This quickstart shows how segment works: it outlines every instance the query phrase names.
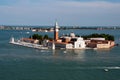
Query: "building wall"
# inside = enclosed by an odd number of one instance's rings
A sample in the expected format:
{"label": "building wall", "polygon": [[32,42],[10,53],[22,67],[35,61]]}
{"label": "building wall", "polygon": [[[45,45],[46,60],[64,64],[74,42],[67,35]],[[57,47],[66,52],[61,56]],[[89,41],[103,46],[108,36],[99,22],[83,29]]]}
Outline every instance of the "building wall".
{"label": "building wall", "polygon": [[111,47],[115,46],[115,42],[114,41],[110,41],[110,47]]}
{"label": "building wall", "polygon": [[39,43],[39,40],[34,40],[34,42],[35,44]]}
{"label": "building wall", "polygon": [[110,45],[108,44],[97,44],[97,48],[110,48]]}
{"label": "building wall", "polygon": [[87,46],[91,48],[109,48],[114,46],[115,45],[114,41],[109,41],[106,43],[100,43],[102,44],[96,43],[88,43],[88,45]]}
{"label": "building wall", "polygon": [[94,48],[98,47],[97,46],[97,44],[95,43],[89,43],[88,42],[87,47]]}
{"label": "building wall", "polygon": [[39,43],[39,40],[37,40],[26,38],[22,38],[21,40],[25,42],[31,43],[35,43],[35,44]]}
{"label": "building wall", "polygon": [[73,48],[73,45],[71,44],[67,44],[55,43],[55,47],[58,48],[60,48],[71,49]]}
{"label": "building wall", "polygon": [[66,36],[66,38],[62,38],[62,42],[70,42],[71,38],[67,38]]}
{"label": "building wall", "polygon": [[55,43],[55,47],[58,48],[66,48],[66,44]]}
{"label": "building wall", "polygon": [[[73,45],[71,44],[67,44],[59,43],[55,43],[55,48],[61,48],[68,49],[72,49],[73,47]],[[48,47],[52,47],[52,42],[48,42]]]}
{"label": "building wall", "polygon": [[72,49],[73,47],[73,45],[71,44],[67,44],[66,47],[66,49]]}
{"label": "building wall", "polygon": [[105,40],[105,38],[90,38],[90,40]]}
{"label": "building wall", "polygon": [[109,48],[114,46],[115,44],[115,42],[113,41],[108,41],[108,44],[97,44],[97,48]]}
{"label": "building wall", "polygon": [[86,41],[76,41],[74,44],[74,48],[85,48],[86,47],[85,42]]}

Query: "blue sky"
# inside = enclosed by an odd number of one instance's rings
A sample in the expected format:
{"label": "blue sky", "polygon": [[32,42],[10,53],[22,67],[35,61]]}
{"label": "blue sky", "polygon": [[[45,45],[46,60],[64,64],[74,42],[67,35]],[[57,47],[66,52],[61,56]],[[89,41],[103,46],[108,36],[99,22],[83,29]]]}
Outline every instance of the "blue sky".
{"label": "blue sky", "polygon": [[120,0],[0,0],[0,25],[54,25],[55,20],[57,19],[58,23],[61,25],[65,25],[82,26],[120,26]]}

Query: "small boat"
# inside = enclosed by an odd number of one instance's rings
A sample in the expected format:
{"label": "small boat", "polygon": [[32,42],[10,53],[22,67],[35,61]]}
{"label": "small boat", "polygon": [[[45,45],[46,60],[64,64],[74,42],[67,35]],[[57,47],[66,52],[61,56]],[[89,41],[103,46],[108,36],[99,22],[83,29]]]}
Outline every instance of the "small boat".
{"label": "small boat", "polygon": [[31,32],[26,32],[28,34]]}
{"label": "small boat", "polygon": [[106,72],[110,71],[108,69],[104,69],[105,73]]}

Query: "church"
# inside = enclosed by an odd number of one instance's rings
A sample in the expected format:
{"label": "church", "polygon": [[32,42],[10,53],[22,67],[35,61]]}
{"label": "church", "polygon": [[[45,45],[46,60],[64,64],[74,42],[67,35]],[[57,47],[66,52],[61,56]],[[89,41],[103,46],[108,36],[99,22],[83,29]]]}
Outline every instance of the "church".
{"label": "church", "polygon": [[54,31],[54,40],[52,41],[48,41],[48,47],[50,47],[54,49],[58,48],[59,49],[84,49],[86,46],[85,42],[82,37],[76,37],[74,33],[70,33],[70,36],[63,36],[59,37],[59,27],[57,22],[55,22]]}

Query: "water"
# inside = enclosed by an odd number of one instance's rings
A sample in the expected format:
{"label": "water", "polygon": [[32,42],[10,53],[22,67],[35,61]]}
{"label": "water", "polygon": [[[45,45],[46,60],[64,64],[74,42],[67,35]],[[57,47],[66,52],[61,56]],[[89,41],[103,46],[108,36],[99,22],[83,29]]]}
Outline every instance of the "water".
{"label": "water", "polygon": [[[116,46],[116,47],[110,49],[90,50],[41,50],[29,48],[24,47],[20,46],[13,45],[8,43],[11,36],[13,36],[17,38],[24,37],[28,37],[32,34],[35,34],[32,32],[29,33],[31,34],[26,34],[27,31],[0,31],[0,80],[120,80],[120,46]],[[94,30],[67,30],[69,31],[63,30],[65,31],[60,31],[60,35],[64,34],[62,33],[67,33],[74,32],[77,34],[82,35],[94,33],[104,33],[111,34],[115,36],[115,40],[118,44],[119,42],[120,33],[119,30],[104,30],[100,31]],[[53,34],[52,32],[47,33],[39,32],[39,34],[49,34],[52,38]],[[105,69],[108,69],[108,71],[105,71]]]}

